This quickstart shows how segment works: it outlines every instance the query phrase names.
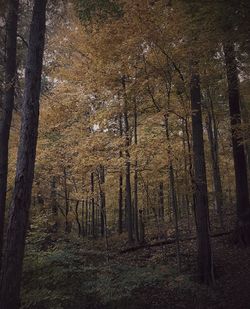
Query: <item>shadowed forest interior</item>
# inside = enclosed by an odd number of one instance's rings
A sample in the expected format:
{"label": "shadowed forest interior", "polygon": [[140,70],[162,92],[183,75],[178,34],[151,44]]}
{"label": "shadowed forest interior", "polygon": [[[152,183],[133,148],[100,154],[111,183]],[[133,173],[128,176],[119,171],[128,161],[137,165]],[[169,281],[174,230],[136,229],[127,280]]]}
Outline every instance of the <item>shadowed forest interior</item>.
{"label": "shadowed forest interior", "polygon": [[106,309],[201,308],[250,309],[250,199],[250,121],[250,1],[244,0],[0,0],[0,271],[0,309],[56,309],[101,308]]}

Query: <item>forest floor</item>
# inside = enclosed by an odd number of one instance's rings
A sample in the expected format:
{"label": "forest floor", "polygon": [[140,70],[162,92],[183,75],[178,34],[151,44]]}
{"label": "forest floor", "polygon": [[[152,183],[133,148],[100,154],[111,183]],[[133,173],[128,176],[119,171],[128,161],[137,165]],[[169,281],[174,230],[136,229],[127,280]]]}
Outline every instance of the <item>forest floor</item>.
{"label": "forest floor", "polygon": [[[209,288],[198,283],[195,277],[196,267],[196,241],[192,240],[181,242],[181,259],[182,265],[181,274],[177,270],[175,253],[177,248],[174,244],[142,248],[136,251],[121,253],[121,249],[127,248],[126,235],[110,237],[108,255],[106,249],[105,239],[90,240],[83,240],[73,236],[55,235],[34,228],[30,233],[27,244],[27,251],[25,261],[23,285],[23,308],[48,309],[70,308],[111,309],[191,308],[204,309],[208,308],[243,309],[250,309],[250,248],[242,249],[232,243],[231,234],[212,238],[212,244],[216,277],[215,285]],[[149,242],[155,241],[151,230]]]}

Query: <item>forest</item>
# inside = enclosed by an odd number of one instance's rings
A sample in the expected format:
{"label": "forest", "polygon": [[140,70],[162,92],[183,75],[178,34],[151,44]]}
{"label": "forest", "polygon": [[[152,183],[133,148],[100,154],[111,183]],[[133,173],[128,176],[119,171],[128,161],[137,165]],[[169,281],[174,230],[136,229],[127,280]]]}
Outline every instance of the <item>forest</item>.
{"label": "forest", "polygon": [[250,135],[250,0],[0,0],[0,309],[133,309],[170,308],[205,309],[250,309]]}

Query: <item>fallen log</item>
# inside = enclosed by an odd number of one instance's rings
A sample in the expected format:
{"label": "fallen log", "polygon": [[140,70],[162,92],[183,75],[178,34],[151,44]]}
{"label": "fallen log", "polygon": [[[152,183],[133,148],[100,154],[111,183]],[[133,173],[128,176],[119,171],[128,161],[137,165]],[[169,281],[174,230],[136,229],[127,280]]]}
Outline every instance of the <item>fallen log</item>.
{"label": "fallen log", "polygon": [[[175,238],[169,238],[171,239],[167,239],[150,243],[145,242],[145,243],[130,247],[125,248],[119,251],[120,254],[137,251],[137,250],[147,248],[165,245],[173,244],[177,241],[176,240]],[[211,238],[220,237],[222,236],[231,234],[233,231],[232,229],[231,231],[223,232],[218,233],[210,235]],[[194,240],[196,240],[196,237],[188,237],[186,238],[181,239],[178,241],[182,242]]]}

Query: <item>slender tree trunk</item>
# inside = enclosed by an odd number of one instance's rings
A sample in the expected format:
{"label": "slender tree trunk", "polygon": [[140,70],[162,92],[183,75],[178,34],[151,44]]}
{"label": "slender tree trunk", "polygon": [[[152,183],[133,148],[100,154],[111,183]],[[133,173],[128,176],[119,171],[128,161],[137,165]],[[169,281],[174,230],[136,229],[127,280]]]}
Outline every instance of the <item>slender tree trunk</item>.
{"label": "slender tree trunk", "polygon": [[78,212],[79,208],[79,201],[77,201],[75,206],[75,210],[76,220],[78,228],[78,236],[80,237],[82,233],[82,229],[81,224],[79,217],[79,210]]}
{"label": "slender tree trunk", "polygon": [[206,174],[205,159],[204,148],[203,131],[201,107],[201,99],[199,75],[193,73],[191,79],[191,97],[192,119],[193,150],[194,162],[195,199],[195,206],[197,230],[198,250],[198,269],[200,278],[203,283],[210,284],[214,282],[213,265],[209,234],[209,221],[208,206],[207,185]]}
{"label": "slender tree trunk", "polygon": [[50,199],[51,203],[50,208],[51,208],[52,216],[54,222],[53,227],[53,231],[56,232],[58,231],[58,209],[56,193],[56,180],[55,176],[53,176],[51,182],[51,192]]}
{"label": "slender tree trunk", "polygon": [[130,169],[131,169],[129,149],[128,149],[130,144],[129,131],[128,110],[126,93],[125,76],[122,80],[123,87],[124,93],[124,115],[125,135],[125,143],[126,148],[125,152],[126,158],[126,196],[125,198],[126,202],[127,218],[128,238],[129,243],[133,242],[133,230],[132,209],[131,190],[130,173]]}
{"label": "slender tree trunk", "polygon": [[148,178],[145,185],[146,197],[146,207],[145,211],[146,215],[146,221],[150,220],[149,219],[150,212],[149,201],[149,196],[150,194],[149,189]]}
{"label": "slender tree trunk", "polygon": [[208,136],[210,147],[210,151],[212,160],[213,178],[213,182],[215,194],[215,198],[216,208],[219,218],[221,227],[223,228],[224,226],[222,208],[223,210],[223,197],[221,180],[219,163],[218,152],[218,139],[217,126],[213,109],[213,103],[211,99],[209,93],[208,95],[209,105],[211,105],[207,107],[207,128]]}
{"label": "slender tree trunk", "polygon": [[85,206],[85,202],[83,199],[82,204],[81,218],[82,230],[82,237],[86,236],[85,235],[85,227],[84,216],[85,212],[84,210]]}
{"label": "slender tree trunk", "polygon": [[227,74],[229,105],[230,114],[231,120],[232,140],[234,164],[236,185],[237,215],[238,221],[237,232],[237,236],[240,243],[246,245],[250,245],[250,209],[249,196],[247,172],[247,166],[245,153],[244,149],[244,145],[242,142],[242,137],[237,136],[237,129],[241,124],[240,97],[238,75],[237,70],[236,57],[235,55],[234,44],[230,41],[225,42],[223,47],[224,49],[225,59]]}
{"label": "slender tree trunk", "polygon": [[119,178],[119,210],[118,210],[119,212],[118,217],[119,215],[118,222],[118,231],[120,235],[123,231],[123,177],[122,173],[120,173]]}
{"label": "slender tree trunk", "polygon": [[85,227],[86,233],[85,233],[87,237],[89,234],[89,200],[87,197],[86,201],[86,205],[85,220]]}
{"label": "slender tree trunk", "polygon": [[64,168],[63,173],[64,176],[63,180],[64,190],[65,206],[65,233],[70,233],[71,231],[71,225],[68,221],[69,205],[69,194],[67,184],[67,175],[66,168]]}
{"label": "slender tree trunk", "polygon": [[164,186],[162,180],[159,184],[159,215],[160,219],[164,221]]}
{"label": "slender tree trunk", "polygon": [[[165,118],[165,128],[167,141],[169,145],[168,146],[168,154],[169,164],[168,171],[169,177],[171,202],[174,216],[175,229],[176,237],[176,253],[178,268],[179,271],[181,271],[181,262],[180,247],[179,234],[178,213],[178,206],[177,201],[175,184],[174,173],[173,165],[172,160],[172,150],[170,144],[169,128],[168,117],[168,112],[167,110],[164,120]],[[168,106],[167,109],[169,108]]]}
{"label": "slender tree trunk", "polygon": [[188,231],[191,232],[190,221],[190,213],[189,200],[189,196],[188,194],[191,190],[192,192],[192,186],[191,188],[188,176],[188,166],[187,153],[185,137],[184,133],[184,127],[183,125],[182,130],[183,134],[182,135],[183,148],[184,158],[184,176],[185,192],[184,194],[185,204],[187,215],[188,227]]}
{"label": "slender tree trunk", "polygon": [[8,2],[8,12],[6,24],[6,53],[5,76],[5,90],[3,102],[2,107],[2,119],[0,119],[0,272],[1,270],[2,252],[3,248],[4,230],[5,211],[6,205],[7,178],[8,176],[8,147],[11,123],[12,119],[12,115],[14,104],[15,87],[16,73],[16,56],[17,34],[18,11],[19,5],[19,0],[12,0]]}
{"label": "slender tree trunk", "polygon": [[144,243],[145,241],[145,227],[143,219],[143,213],[141,209],[139,211],[139,241],[140,243]]}
{"label": "slender tree trunk", "polygon": [[[120,171],[119,180],[119,199],[118,220],[118,231],[120,235],[123,231],[123,175],[122,171]],[[122,117],[121,113],[120,115],[119,120],[119,126],[120,136],[122,139],[123,134]],[[120,151],[120,158],[122,158],[122,151]]]}
{"label": "slender tree trunk", "polygon": [[[248,188],[250,185],[250,145],[249,136],[249,132],[246,132],[245,136],[244,137],[245,147],[247,159],[248,177]],[[242,116],[242,120],[244,124],[248,125],[249,123],[250,114],[250,110],[246,106],[244,98],[241,98],[240,103],[241,112]]]}
{"label": "slender tree trunk", "polygon": [[39,110],[39,101],[41,85],[41,79],[43,56],[45,36],[45,24],[46,0],[35,0],[34,3],[32,20],[30,30],[29,46],[27,60],[25,75],[25,83],[24,100],[22,108],[22,118],[18,154],[15,184],[10,212],[10,218],[7,231],[6,249],[4,253],[1,279],[0,304],[1,309],[18,309],[20,306],[20,294],[22,267],[24,254],[25,240],[29,216],[29,212],[34,171],[38,130]]}
{"label": "slender tree trunk", "polygon": [[106,218],[105,220],[106,214],[106,201],[105,194],[103,186],[105,183],[105,171],[104,166],[101,166],[100,169],[100,207],[101,205],[100,209],[101,227],[101,236],[104,236],[105,234],[105,226]]}
{"label": "slender tree trunk", "polygon": [[92,195],[91,199],[92,215],[92,234],[95,238],[96,235],[95,230],[96,227],[95,226],[95,207],[94,190],[94,174],[92,171],[91,176],[91,195]]}
{"label": "slender tree trunk", "polygon": [[[134,228],[136,241],[139,241],[139,237],[138,220],[138,165],[137,156],[135,161],[134,178]],[[134,104],[134,142],[136,146],[138,141],[137,134],[137,104],[135,99]]]}

